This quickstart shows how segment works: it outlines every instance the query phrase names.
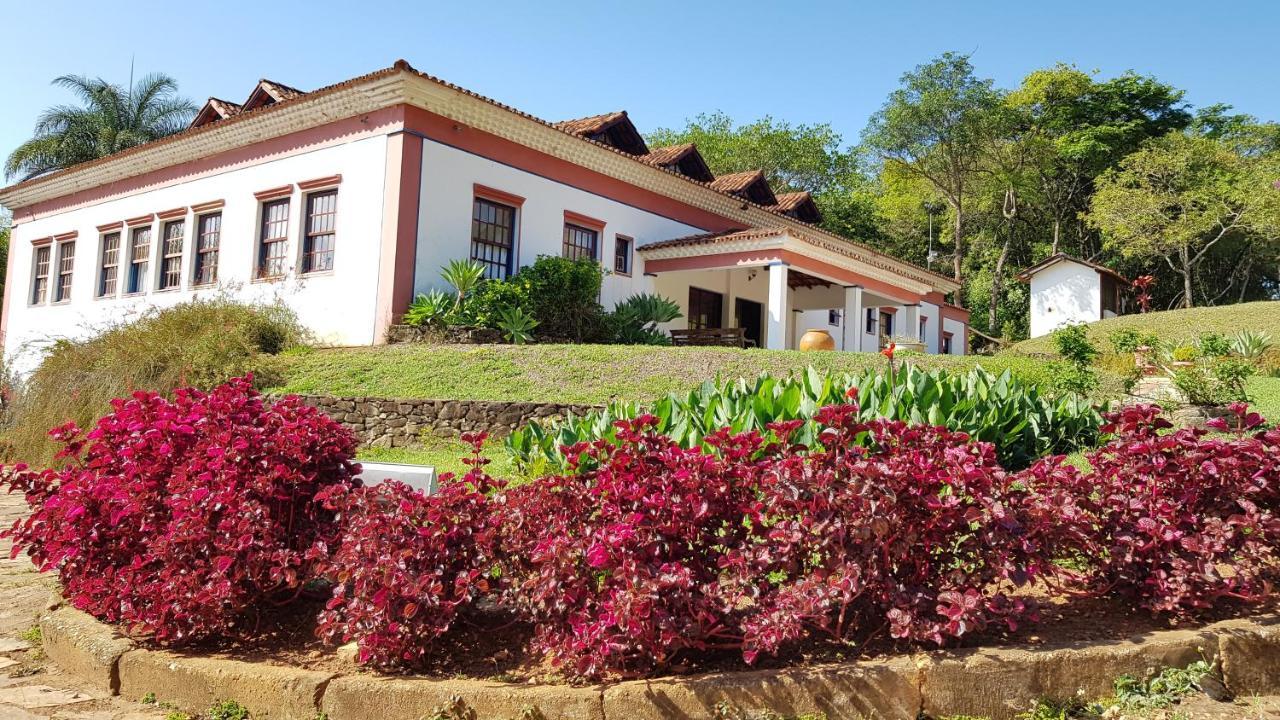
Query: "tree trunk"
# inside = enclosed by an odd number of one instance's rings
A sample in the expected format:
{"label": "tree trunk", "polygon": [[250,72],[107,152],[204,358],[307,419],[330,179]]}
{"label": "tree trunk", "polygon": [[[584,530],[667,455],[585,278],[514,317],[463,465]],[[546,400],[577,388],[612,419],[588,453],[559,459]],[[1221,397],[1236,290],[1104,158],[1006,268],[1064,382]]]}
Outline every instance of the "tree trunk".
{"label": "tree trunk", "polygon": [[[953,203],[954,217],[954,254],[953,259],[954,279],[960,282],[962,273],[963,247],[963,212],[961,203],[957,201]],[[957,304],[962,305],[963,303],[959,301],[959,293],[957,293]]]}
{"label": "tree trunk", "polygon": [[990,302],[988,322],[988,330],[992,335],[1001,336],[996,327],[998,306],[1003,294],[1003,269],[1010,251],[1012,235],[1012,226],[1005,242],[993,271],[990,294]]}
{"label": "tree trunk", "polygon": [[1051,255],[1055,255],[1059,252],[1060,232],[1061,220],[1055,216],[1053,223],[1053,238]]}
{"label": "tree trunk", "polygon": [[1193,308],[1192,289],[1192,270],[1188,248],[1184,247],[1180,249],[1180,257],[1182,264],[1182,273],[1184,281],[1184,289],[1183,308]]}

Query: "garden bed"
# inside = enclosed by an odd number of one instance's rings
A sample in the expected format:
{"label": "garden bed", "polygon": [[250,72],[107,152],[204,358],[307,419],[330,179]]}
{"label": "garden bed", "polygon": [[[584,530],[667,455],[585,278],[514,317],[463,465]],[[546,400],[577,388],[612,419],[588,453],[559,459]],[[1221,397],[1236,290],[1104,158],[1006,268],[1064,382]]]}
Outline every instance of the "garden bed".
{"label": "garden bed", "polygon": [[1280,616],[1264,614],[1171,630],[1108,603],[1088,602],[1059,609],[1062,618],[1049,620],[1032,633],[1000,638],[980,647],[893,655],[887,648],[854,661],[815,656],[787,667],[697,673],[579,687],[527,681],[510,674],[381,675],[357,671],[337,654],[302,644],[292,647],[249,646],[221,652],[145,650],[83,613],[63,607],[42,619],[45,650],[64,669],[105,690],[126,697],[151,696],[184,710],[199,711],[218,700],[236,700],[256,717],[313,719],[323,713],[336,720],[384,720],[390,717],[435,717],[450,709],[487,718],[691,718],[759,717],[771,712],[784,717],[824,716],[830,720],[872,717],[896,720],[963,716],[1006,720],[1040,700],[1105,696],[1119,675],[1143,677],[1204,658],[1219,658],[1226,683],[1239,696],[1280,691]]}

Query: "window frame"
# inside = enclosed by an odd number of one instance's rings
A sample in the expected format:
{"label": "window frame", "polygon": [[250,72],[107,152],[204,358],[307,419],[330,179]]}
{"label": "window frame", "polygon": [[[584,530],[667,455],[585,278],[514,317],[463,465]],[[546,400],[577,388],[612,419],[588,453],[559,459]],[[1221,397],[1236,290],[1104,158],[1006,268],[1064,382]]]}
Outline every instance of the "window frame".
{"label": "window frame", "polygon": [[[122,286],[121,279],[121,258],[122,252],[125,248],[124,240],[126,236],[123,227],[99,233],[98,273],[95,282],[95,299],[110,299],[118,297]],[[113,236],[115,237],[114,257],[112,263],[107,264],[107,240]],[[114,271],[111,281],[112,287],[110,292],[106,292],[105,286],[106,278],[106,272],[108,268]]]}
{"label": "window frame", "polygon": [[[34,246],[32,256],[32,273],[28,296],[28,305],[33,307],[47,304],[51,294],[50,272],[53,268],[54,257],[52,240]],[[42,252],[47,254],[44,263],[44,273],[40,275],[40,267],[41,263],[40,256]],[[44,284],[39,284],[42,279]],[[36,295],[39,288],[39,296]]]}
{"label": "window frame", "polygon": [[[221,233],[223,215],[221,207],[207,212],[195,214],[195,227],[190,287],[194,288],[215,286],[218,281],[218,267],[220,259]],[[213,255],[211,278],[206,281],[201,281],[202,259],[208,255]],[[208,235],[215,235],[217,243],[212,250],[202,248],[202,240]],[[205,221],[217,217],[217,229],[211,233],[205,231],[204,226]]]}
{"label": "window frame", "polygon": [[486,258],[476,256],[477,245],[501,249],[503,247],[484,238],[477,238],[477,225],[483,225],[489,227],[502,228],[502,224],[483,221],[476,216],[482,204],[493,208],[497,211],[510,211],[509,244],[506,248],[507,254],[507,261],[503,271],[496,279],[510,278],[516,271],[516,262],[518,242],[518,231],[520,220],[520,205],[500,201],[487,193],[475,192],[473,196],[471,219],[470,238],[468,249],[468,257],[470,261],[486,267],[485,279],[495,279],[488,272],[489,267],[501,267],[496,263]]}
{"label": "window frame", "polygon": [[940,354],[945,354],[949,355],[952,354],[953,342],[953,334],[948,332],[943,332],[940,350]]}
{"label": "window frame", "polygon": [[875,307],[869,307],[865,309],[864,328],[864,334],[877,336],[879,328],[879,308]]}
{"label": "window frame", "polygon": [[828,309],[828,325],[832,327],[840,327],[843,319],[843,311],[839,309]]}
{"label": "window frame", "polygon": [[[336,256],[338,187],[322,187],[303,193],[303,211],[300,224],[299,258],[298,263],[299,275],[314,276],[334,273],[336,265]],[[332,209],[329,213],[313,213],[313,201],[323,196],[333,196]],[[330,226],[328,232],[313,232],[311,227],[312,219],[318,215],[331,215]],[[311,250],[313,237],[330,236],[329,249],[318,252]],[[314,257],[328,254],[328,268],[311,269],[310,265]]]}
{"label": "window frame", "polygon": [[[582,246],[576,243],[570,244],[570,234],[577,236],[591,235],[592,241],[590,259],[599,263],[600,258],[600,230],[570,222],[565,222],[563,231],[561,257],[572,260],[582,259],[586,254],[581,252]],[[570,247],[574,249],[573,255],[569,254]]]}
{"label": "window frame", "polygon": [[[72,296],[74,277],[75,251],[76,237],[56,241],[56,274],[52,274],[57,283],[50,283],[51,297],[51,304],[55,305],[66,304],[72,302]],[[67,259],[67,252],[70,247],[70,267],[65,267]],[[64,287],[64,277],[66,282]]]}
{"label": "window frame", "polygon": [[[160,222],[161,233],[158,245],[156,250],[158,263],[157,267],[156,292],[169,292],[182,290],[184,262],[186,247],[186,217],[177,217]],[[177,254],[169,253],[169,229],[176,225],[181,225],[181,233],[177,239],[180,244]],[[166,284],[167,264],[176,258],[177,266],[174,285]]]}
{"label": "window frame", "polygon": [[[288,251],[289,225],[292,215],[292,195],[261,199],[259,205],[257,239],[255,244],[253,282],[275,282],[287,277],[289,269],[286,265],[289,257]],[[283,219],[270,220],[268,216],[269,208],[282,205],[286,208]],[[267,260],[279,260],[281,265],[279,274],[266,274]],[[267,238],[268,223],[277,223],[283,226],[281,234]],[[274,257],[267,254],[268,246],[280,246],[280,253]]]}
{"label": "window frame", "polygon": [[[621,276],[630,277],[633,275],[634,250],[634,238],[620,234],[615,234],[614,261],[614,273]],[[620,257],[625,259],[624,265],[625,269],[618,269]],[[619,255],[619,246],[625,243],[625,253]]]}
{"label": "window frame", "polygon": [[[724,316],[724,304],[725,294],[691,285],[688,292],[687,321],[687,328],[692,330],[703,329],[723,329],[725,321]],[[719,305],[719,316],[712,320],[715,324],[703,324],[699,321],[695,323],[695,294],[699,296],[698,310],[700,315],[704,301],[710,301],[713,295],[715,299],[715,305]]]}
{"label": "window frame", "polygon": [[[123,297],[145,295],[149,286],[148,279],[150,271],[150,264],[154,240],[154,227],[153,223],[128,226],[129,234],[127,273],[121,294]],[[137,250],[138,246],[136,236],[143,231],[147,234],[147,241],[146,252],[140,262],[137,257]],[[135,270],[136,266],[141,266],[140,276],[135,284]]]}

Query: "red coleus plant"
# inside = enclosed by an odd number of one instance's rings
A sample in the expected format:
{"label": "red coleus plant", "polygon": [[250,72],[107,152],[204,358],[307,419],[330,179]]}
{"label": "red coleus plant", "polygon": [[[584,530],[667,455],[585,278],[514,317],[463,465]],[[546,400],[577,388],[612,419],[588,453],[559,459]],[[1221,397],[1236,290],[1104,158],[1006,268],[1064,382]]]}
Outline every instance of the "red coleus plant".
{"label": "red coleus plant", "polygon": [[[991,445],[973,442],[963,433],[884,420],[859,421],[856,404],[823,408],[816,417],[825,427],[819,436],[822,447],[806,453],[781,452],[761,475],[764,539],[731,562],[753,567],[755,576],[769,578],[770,584],[756,588],[758,606],[744,622],[744,651],[749,661],[759,652],[773,653],[785,644],[815,635],[841,641],[887,625],[891,636],[940,643],[998,622],[1013,627],[1035,609],[1003,591],[1028,581],[1043,571],[1048,560],[1033,525],[1045,519],[1035,513],[1029,498],[997,464]],[[782,435],[787,426],[774,427]]]}
{"label": "red coleus plant", "polygon": [[459,481],[444,475],[439,493],[427,496],[397,481],[357,488],[335,487],[322,496],[327,505],[342,515],[345,530],[325,573],[335,582],[333,597],[319,616],[318,635],[332,643],[356,641],[359,663],[386,668],[418,665],[437,645],[436,641],[449,630],[456,617],[489,591],[496,538],[488,496],[498,486],[484,472],[479,450],[485,435],[463,435],[475,447],[471,471]]}
{"label": "red coleus plant", "polygon": [[1222,599],[1256,602],[1270,594],[1269,580],[1277,567],[1276,540],[1280,533],[1280,431],[1253,432],[1263,419],[1237,403],[1233,420],[1213,423],[1223,430],[1235,429],[1237,438],[1210,437],[1204,429],[1186,428],[1174,431],[1155,406],[1132,406],[1108,415],[1103,431],[1114,435],[1109,443],[1088,457],[1094,471],[1086,475],[1045,462],[1039,471],[1046,486],[1055,487],[1071,498],[1084,513],[1074,517],[1064,516],[1057,525],[1062,550],[1074,549],[1090,560],[1089,587],[1097,594],[1120,594],[1151,610],[1186,615],[1212,608]]}
{"label": "red coleus plant", "polygon": [[656,418],[647,416],[617,423],[619,444],[603,442],[571,448],[570,457],[583,457],[591,471],[541,479],[509,491],[501,504],[507,602],[536,626],[532,649],[579,677],[640,674],[669,664],[680,653],[741,645],[737,622],[744,608],[733,605],[722,575],[726,552],[750,543],[754,529],[745,519],[758,511],[755,454],[761,444],[758,434],[730,437],[722,432],[707,439],[719,453],[683,449],[669,439],[651,432]]}
{"label": "red coleus plant", "polygon": [[1143,275],[1134,279],[1132,283],[1141,312],[1146,313],[1150,311],[1150,304],[1151,300],[1150,289],[1155,281],[1155,277],[1151,275]]}
{"label": "red coleus plant", "polygon": [[250,378],[238,378],[211,391],[178,390],[173,400],[144,391],[114,402],[113,411],[86,434],[71,424],[52,433],[65,447],[59,457],[62,469],[34,470],[21,465],[7,469],[6,484],[24,493],[32,513],[4,533],[14,542],[14,554],[25,550],[42,570],[57,570],[71,604],[97,617],[152,634],[157,641],[176,644],[212,636],[246,632],[263,609],[291,602],[316,575],[316,559],[325,555],[338,530],[334,514],[315,499],[326,488],[353,486],[355,438],[338,424],[292,397],[268,405],[252,388]]}

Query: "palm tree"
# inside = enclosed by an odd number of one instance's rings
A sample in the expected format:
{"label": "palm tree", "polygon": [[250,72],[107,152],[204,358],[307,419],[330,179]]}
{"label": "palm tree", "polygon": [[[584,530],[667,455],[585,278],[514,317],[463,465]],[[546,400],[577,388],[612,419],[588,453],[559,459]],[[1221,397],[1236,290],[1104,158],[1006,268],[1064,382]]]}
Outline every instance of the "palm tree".
{"label": "palm tree", "polygon": [[55,79],[52,84],[71,90],[81,101],[81,106],[59,105],[46,109],[38,118],[33,137],[14,150],[5,163],[5,177],[19,176],[24,180],[100,157],[181,131],[187,127],[197,108],[190,100],[179,96],[177,82],[166,74],[154,73],[143,77],[128,89],[99,78],[66,74]]}

